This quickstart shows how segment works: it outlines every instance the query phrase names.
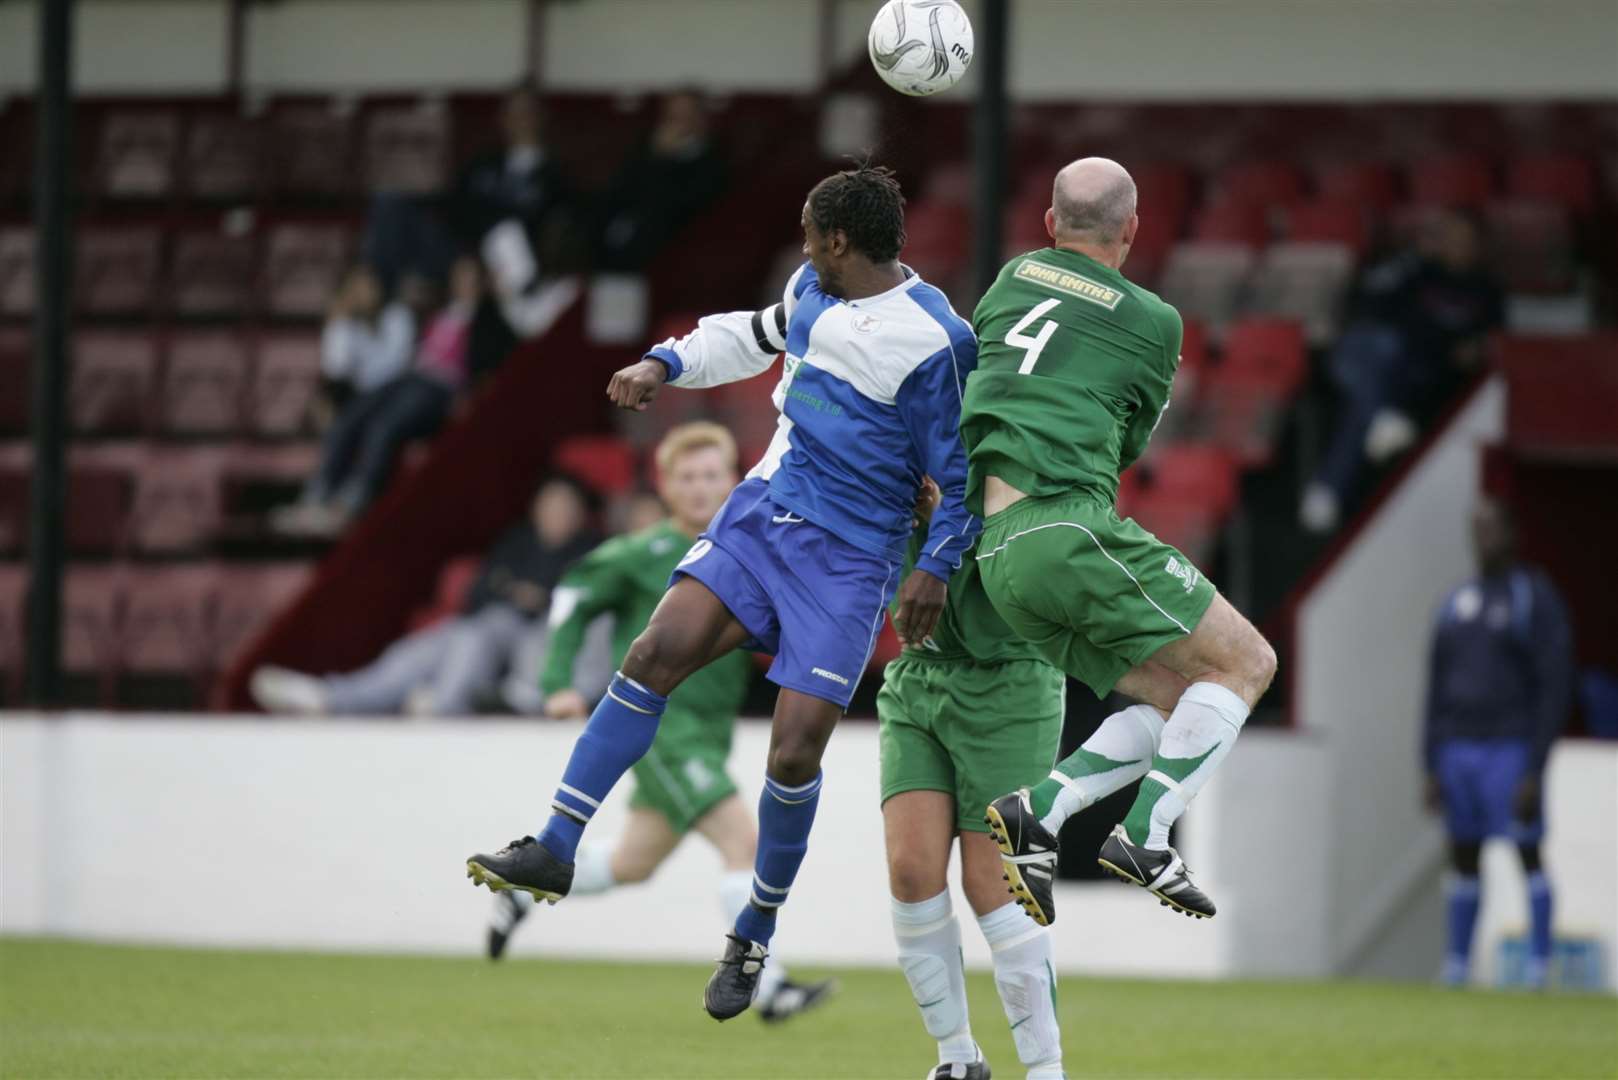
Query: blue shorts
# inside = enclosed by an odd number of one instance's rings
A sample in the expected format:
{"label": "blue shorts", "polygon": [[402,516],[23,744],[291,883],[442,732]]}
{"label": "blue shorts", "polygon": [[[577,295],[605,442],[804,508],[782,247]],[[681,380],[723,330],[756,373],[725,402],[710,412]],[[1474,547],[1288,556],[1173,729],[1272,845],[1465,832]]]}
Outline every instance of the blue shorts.
{"label": "blue shorts", "polygon": [[774,504],[765,480],[749,479],[739,485],[672,574],[671,584],[683,576],[693,577],[714,593],[753,637],[746,647],[775,656],[767,675],[777,685],[830,701],[846,709],[868,662],[899,577],[900,565],[854,546],[817,525]]}
{"label": "blue shorts", "polygon": [[1506,838],[1515,843],[1539,843],[1545,830],[1542,805],[1531,822],[1517,820],[1514,806],[1517,787],[1531,769],[1531,745],[1524,739],[1449,739],[1438,746],[1437,766],[1447,828],[1452,839],[1473,844],[1493,837]]}

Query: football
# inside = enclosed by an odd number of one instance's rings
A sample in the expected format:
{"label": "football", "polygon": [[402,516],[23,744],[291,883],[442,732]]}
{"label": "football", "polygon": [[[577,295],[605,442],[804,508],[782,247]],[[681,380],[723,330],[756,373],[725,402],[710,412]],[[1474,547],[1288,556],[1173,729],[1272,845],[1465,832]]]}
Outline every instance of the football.
{"label": "football", "polygon": [[956,0],[888,0],[875,15],[868,36],[868,53],[876,72],[891,88],[910,96],[930,96],[955,85],[970,66],[974,47],[973,32],[969,18]]}

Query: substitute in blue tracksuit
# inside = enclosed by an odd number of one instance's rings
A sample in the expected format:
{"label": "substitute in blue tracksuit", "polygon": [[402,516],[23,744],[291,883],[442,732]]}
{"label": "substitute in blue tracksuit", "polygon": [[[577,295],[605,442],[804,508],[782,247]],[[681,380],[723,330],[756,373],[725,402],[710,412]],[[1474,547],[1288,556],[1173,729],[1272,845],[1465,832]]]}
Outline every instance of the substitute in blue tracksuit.
{"label": "substitute in blue tracksuit", "polygon": [[1480,902],[1479,859],[1482,842],[1488,837],[1507,837],[1518,847],[1528,882],[1532,926],[1530,981],[1543,983],[1551,945],[1552,894],[1541,864],[1540,845],[1544,833],[1542,777],[1550,746],[1566,720],[1573,666],[1570,626],[1562,599],[1544,572],[1515,560],[1513,526],[1503,505],[1485,498],[1473,513],[1472,532],[1481,573],[1452,590],[1440,608],[1433,640],[1424,739],[1428,806],[1443,812],[1449,836],[1454,877],[1449,888],[1449,930],[1444,980],[1457,985],[1468,981],[1472,937]]}

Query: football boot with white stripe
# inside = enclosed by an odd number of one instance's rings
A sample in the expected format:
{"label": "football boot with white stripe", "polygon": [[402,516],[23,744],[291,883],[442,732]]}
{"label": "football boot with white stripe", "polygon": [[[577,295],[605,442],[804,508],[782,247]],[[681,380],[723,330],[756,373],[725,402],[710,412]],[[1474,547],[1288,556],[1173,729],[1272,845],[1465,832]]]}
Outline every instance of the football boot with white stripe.
{"label": "football boot with white stripe", "polygon": [[969,1063],[941,1063],[928,1073],[925,1080],[991,1080],[992,1073],[988,1063],[979,1048],[976,1061]]}
{"label": "football boot with white stripe", "polygon": [[503,955],[516,926],[528,915],[528,902],[519,900],[516,890],[496,891],[495,898],[495,908],[487,934],[487,955],[492,960],[499,960]]}
{"label": "football boot with white stripe", "polygon": [[574,873],[574,865],[561,860],[530,836],[523,836],[492,854],[475,854],[467,859],[467,875],[475,885],[486,885],[494,892],[511,889],[527,892],[536,899],[555,903],[570,891]]}
{"label": "football boot with white stripe", "polygon": [[985,819],[1002,854],[1003,875],[1014,898],[1037,924],[1047,927],[1054,922],[1053,884],[1059,855],[1059,840],[1040,824],[1029,803],[1029,788],[1022,788],[993,801],[987,809]]}
{"label": "football boot with white stripe", "polygon": [[785,978],[767,1000],[759,1002],[757,1011],[762,1020],[769,1023],[775,1023],[796,1017],[824,1003],[839,988],[835,978],[812,983],[797,983]]}
{"label": "football boot with white stripe", "polygon": [[706,984],[703,1000],[706,1011],[716,1020],[723,1021],[738,1015],[747,1010],[756,996],[768,951],[764,945],[743,938],[733,933],[727,933],[724,955],[716,962],[716,969]]}
{"label": "football boot with white stripe", "polygon": [[1129,839],[1124,826],[1119,824],[1104,842],[1098,856],[1098,863],[1104,868],[1125,880],[1144,887],[1158,897],[1162,905],[1196,918],[1212,918],[1216,913],[1215,904],[1190,881],[1190,872],[1174,849],[1153,850],[1133,844]]}

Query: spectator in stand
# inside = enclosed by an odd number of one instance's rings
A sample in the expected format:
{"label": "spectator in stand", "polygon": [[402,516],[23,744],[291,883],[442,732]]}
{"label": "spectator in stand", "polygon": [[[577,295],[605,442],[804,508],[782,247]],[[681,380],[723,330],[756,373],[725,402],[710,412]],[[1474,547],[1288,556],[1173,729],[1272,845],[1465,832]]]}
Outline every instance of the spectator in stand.
{"label": "spectator in stand", "polygon": [[600,238],[600,265],[604,270],[633,271],[643,268],[682,227],[713,201],[725,188],[726,172],[722,156],[710,136],[707,109],[699,92],[679,89],[661,101],[657,122],[645,141],[634,150],[621,167],[603,199],[603,226]]}
{"label": "spectator in stand", "polygon": [[1550,748],[1567,720],[1574,666],[1570,626],[1563,600],[1545,573],[1516,559],[1513,524],[1502,504],[1485,498],[1474,511],[1471,530],[1481,574],[1451,591],[1440,610],[1433,640],[1424,737],[1427,805],[1445,816],[1453,872],[1448,899],[1449,930],[1443,980],[1453,986],[1469,982],[1472,938],[1480,903],[1479,864],[1482,841],[1490,837],[1507,838],[1517,846],[1527,879],[1531,925],[1528,985],[1543,986],[1551,953],[1552,894],[1541,863],[1540,845],[1544,835],[1543,775]]}
{"label": "spectator in stand", "polygon": [[546,615],[554,587],[568,567],[595,546],[600,537],[589,527],[597,496],[573,477],[559,474],[545,481],[536,492],[528,519],[513,526],[494,543],[464,601],[463,614],[404,637],[364,668],[345,674],[317,677],[273,666],[259,667],[249,683],[253,697],[267,712],[306,715],[395,715],[407,710],[420,715],[467,715],[494,691],[516,645],[531,626]]}
{"label": "spectator in stand", "polygon": [[287,533],[321,534],[338,532],[380,492],[392,474],[400,451],[409,440],[433,435],[447,419],[456,394],[467,380],[473,319],[483,296],[483,274],[478,260],[464,255],[453,266],[451,300],[431,320],[417,348],[413,367],[383,385],[348,402],[327,434],[320,466],[298,502],[275,516],[274,526]]}
{"label": "spectator in stand", "polygon": [[1419,431],[1417,422],[1446,400],[1482,361],[1485,336],[1503,324],[1504,300],[1500,284],[1483,264],[1483,238],[1477,221],[1452,210],[1438,215],[1427,227],[1417,248],[1376,264],[1362,277],[1357,298],[1358,311],[1331,354],[1330,371],[1342,397],[1336,430],[1317,473],[1304,492],[1299,519],[1311,531],[1326,533],[1337,527],[1343,508],[1354,497],[1366,460],[1382,463],[1412,445]]}
{"label": "spectator in stand", "polygon": [[399,300],[385,303],[379,276],[368,265],[357,265],[347,270],[329,307],[322,337],[321,366],[325,400],[331,410],[339,409],[354,397],[367,395],[399,376],[407,369],[414,349],[417,320],[409,305]]}

